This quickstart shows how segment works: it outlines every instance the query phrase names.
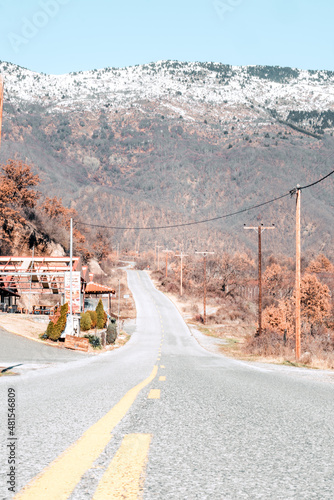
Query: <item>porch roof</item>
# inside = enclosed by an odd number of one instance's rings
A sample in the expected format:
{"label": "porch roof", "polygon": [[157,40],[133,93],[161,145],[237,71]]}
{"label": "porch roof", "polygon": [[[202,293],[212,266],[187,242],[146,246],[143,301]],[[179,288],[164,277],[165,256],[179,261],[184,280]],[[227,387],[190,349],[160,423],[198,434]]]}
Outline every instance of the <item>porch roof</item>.
{"label": "porch roof", "polygon": [[107,294],[107,293],[111,294],[115,294],[115,290],[111,288],[93,282],[89,282],[86,286],[85,291],[86,294]]}

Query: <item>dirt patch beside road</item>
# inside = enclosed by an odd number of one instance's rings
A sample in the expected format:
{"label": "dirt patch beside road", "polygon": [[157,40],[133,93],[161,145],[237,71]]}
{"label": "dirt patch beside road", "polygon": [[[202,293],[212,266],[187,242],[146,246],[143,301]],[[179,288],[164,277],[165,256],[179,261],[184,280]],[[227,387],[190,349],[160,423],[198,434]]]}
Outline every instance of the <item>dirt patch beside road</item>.
{"label": "dirt patch beside road", "polygon": [[39,335],[44,333],[47,327],[47,323],[45,322],[36,321],[33,316],[13,314],[3,313],[5,314],[0,314],[0,326],[9,332],[26,337],[31,338],[36,340],[39,339]]}

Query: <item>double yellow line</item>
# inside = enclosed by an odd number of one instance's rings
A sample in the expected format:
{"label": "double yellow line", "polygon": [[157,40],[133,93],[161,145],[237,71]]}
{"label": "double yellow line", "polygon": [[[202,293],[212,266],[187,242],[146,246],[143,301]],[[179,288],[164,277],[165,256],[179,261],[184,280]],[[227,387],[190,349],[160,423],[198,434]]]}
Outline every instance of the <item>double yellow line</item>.
{"label": "double yellow line", "polygon": [[[83,475],[93,464],[103,451],[110,440],[112,431],[125,415],[135,400],[140,391],[156,377],[159,368],[155,365],[149,377],[127,392],[123,398],[104,416],[84,433],[80,439],[70,447],[27,485],[15,496],[15,500],[66,500],[71,494]],[[120,449],[117,453],[103,477],[94,497],[95,500],[114,498],[138,498],[130,495],[130,490],[128,496],[111,496],[116,492],[115,477],[113,481],[114,488],[110,488],[110,478],[115,462],[122,464],[122,450],[130,450],[134,457],[131,475],[131,488],[127,483],[120,486],[125,490],[129,488],[134,491],[140,487],[140,472],[144,464],[150,442],[151,436],[144,433],[144,435],[130,435],[124,440]],[[124,475],[119,477],[119,481],[123,481]],[[124,463],[120,468],[124,467]]]}

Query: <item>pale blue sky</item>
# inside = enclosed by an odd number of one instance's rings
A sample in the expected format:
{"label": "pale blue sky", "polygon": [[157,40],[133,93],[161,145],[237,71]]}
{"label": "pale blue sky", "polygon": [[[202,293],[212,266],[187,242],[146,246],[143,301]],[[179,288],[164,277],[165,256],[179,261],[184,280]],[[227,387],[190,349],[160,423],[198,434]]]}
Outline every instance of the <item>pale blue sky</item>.
{"label": "pale blue sky", "polygon": [[56,74],[112,66],[117,67],[152,62],[163,59],[175,59],[183,61],[211,61],[237,65],[255,64],[289,66],[305,69],[323,69],[334,70],[334,31],[332,25],[334,17],[334,2],[330,0],[189,0],[124,0],[120,1],[96,0],[0,0],[0,60],[12,62],[33,70]]}

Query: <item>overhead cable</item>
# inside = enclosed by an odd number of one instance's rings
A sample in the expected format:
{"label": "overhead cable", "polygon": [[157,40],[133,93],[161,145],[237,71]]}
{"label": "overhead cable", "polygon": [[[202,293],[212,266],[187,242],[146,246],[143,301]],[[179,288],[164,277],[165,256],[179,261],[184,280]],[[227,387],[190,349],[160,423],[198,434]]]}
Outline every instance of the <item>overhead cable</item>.
{"label": "overhead cable", "polygon": [[76,225],[80,225],[104,229],[123,230],[154,230],[176,228],[197,225],[205,223],[212,222],[219,220],[224,219],[244,213],[264,206],[275,202],[293,194],[298,189],[304,190],[309,188],[321,182],[322,182],[334,173],[334,170],[328,174],[316,181],[308,185],[296,188],[280,196],[264,202],[234,212],[211,218],[202,220],[185,223],[168,225],[161,226],[139,227],[130,227],[110,226],[93,224],[85,223],[78,221],[74,221]]}

